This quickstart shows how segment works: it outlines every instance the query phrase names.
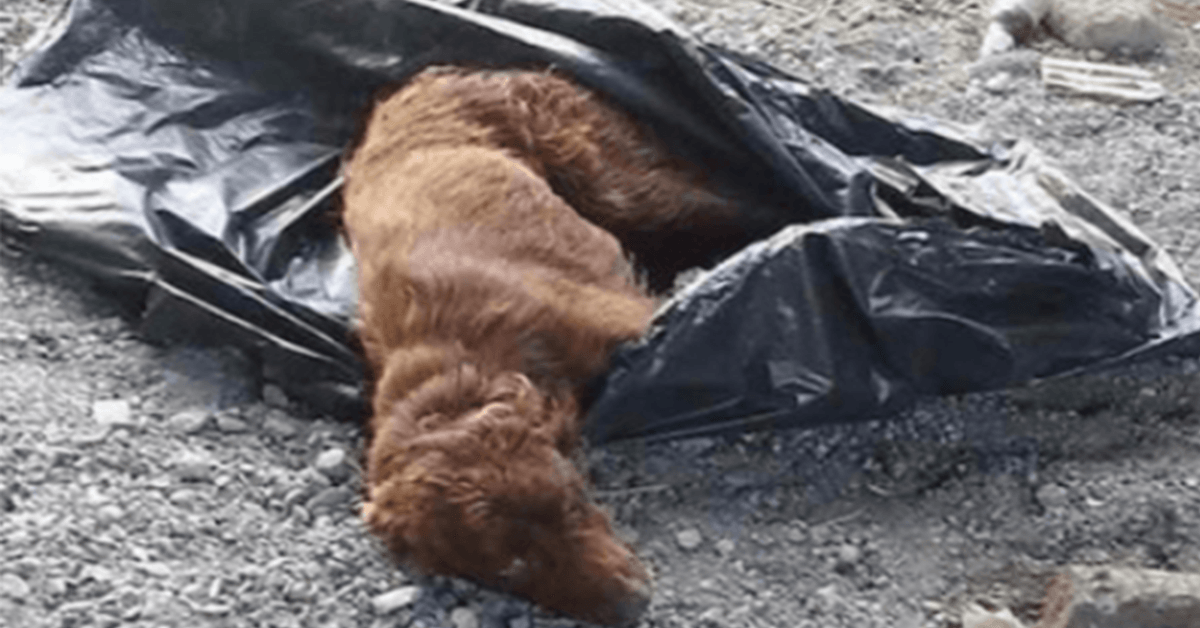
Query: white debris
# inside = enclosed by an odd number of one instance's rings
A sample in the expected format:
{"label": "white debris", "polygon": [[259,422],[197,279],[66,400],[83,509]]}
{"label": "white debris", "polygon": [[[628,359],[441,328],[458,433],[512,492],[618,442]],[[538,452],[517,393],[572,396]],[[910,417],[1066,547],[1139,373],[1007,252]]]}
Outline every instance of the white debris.
{"label": "white debris", "polygon": [[1072,94],[1129,102],[1152,102],[1165,96],[1167,90],[1159,83],[1154,81],[1151,73],[1142,69],[1109,64],[1044,57],[1042,61],[1042,79],[1047,88]]}
{"label": "white debris", "polygon": [[420,588],[416,586],[403,586],[381,594],[372,598],[372,605],[377,615],[386,615],[411,604],[417,599],[420,593]]}
{"label": "white debris", "polygon": [[126,400],[114,399],[116,400],[103,400],[94,402],[92,408],[92,414],[95,421],[99,424],[114,427],[131,427],[135,425],[130,405]]}

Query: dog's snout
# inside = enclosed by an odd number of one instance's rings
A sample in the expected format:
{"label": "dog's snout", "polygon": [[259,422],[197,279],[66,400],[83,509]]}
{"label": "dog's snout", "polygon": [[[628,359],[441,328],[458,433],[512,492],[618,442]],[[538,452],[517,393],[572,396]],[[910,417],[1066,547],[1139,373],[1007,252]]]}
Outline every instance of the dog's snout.
{"label": "dog's snout", "polygon": [[652,598],[652,590],[648,582],[639,580],[627,579],[625,583],[627,593],[615,602],[612,611],[612,624],[620,626],[629,626],[635,624],[648,608]]}
{"label": "dog's snout", "polygon": [[652,589],[648,579],[642,574],[631,576],[613,576],[613,578],[599,587],[606,592],[602,599],[597,601],[589,608],[576,610],[577,614],[600,624],[618,626],[630,626],[636,623],[648,608],[652,598]]}

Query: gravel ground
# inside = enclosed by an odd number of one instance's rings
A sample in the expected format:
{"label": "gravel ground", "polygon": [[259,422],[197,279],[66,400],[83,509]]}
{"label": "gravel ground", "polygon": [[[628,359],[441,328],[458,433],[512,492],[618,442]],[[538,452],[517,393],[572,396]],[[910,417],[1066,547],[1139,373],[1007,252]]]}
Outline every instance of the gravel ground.
{"label": "gravel ground", "polygon": [[49,26],[62,15],[67,4],[62,0],[0,0],[0,77],[7,76],[9,70],[15,61],[39,45],[50,32]]}
{"label": "gravel ground", "polygon": [[[1006,392],[932,400],[895,420],[649,445],[635,441],[596,449],[589,456],[599,493],[657,575],[656,595],[643,626],[958,627],[964,604],[977,601],[1032,622],[1048,569],[1069,563],[1116,564],[1200,573],[1200,361],[1177,357],[1113,372]],[[577,625],[500,594],[448,579],[415,579],[389,564],[355,519],[359,433],[356,427],[310,413],[259,382],[257,368],[229,350],[151,346],[137,337],[135,305],[115,302],[80,277],[0,248],[0,616],[12,626],[532,627]],[[1051,40],[984,66],[971,66],[985,26],[986,6],[964,0],[654,0],[654,4],[708,41],[759,56],[842,95],[973,125],[997,137],[1025,137],[1060,162],[1085,188],[1127,214],[1174,255],[1194,285],[1200,277],[1200,62],[1200,31],[1180,26],[1168,52],[1136,62],[1157,73],[1171,94],[1156,104],[1124,106],[1049,94],[1038,84],[1037,54],[1083,58]],[[0,42],[7,62],[60,11],[60,0],[9,0],[0,6]]]}

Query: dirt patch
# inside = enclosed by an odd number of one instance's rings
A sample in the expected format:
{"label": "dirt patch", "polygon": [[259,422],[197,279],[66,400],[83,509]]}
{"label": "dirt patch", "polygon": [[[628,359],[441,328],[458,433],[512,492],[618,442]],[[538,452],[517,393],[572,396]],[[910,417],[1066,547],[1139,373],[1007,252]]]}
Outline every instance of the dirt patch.
{"label": "dirt patch", "polygon": [[[966,603],[1005,608],[1030,621],[1048,569],[1066,563],[1119,564],[1200,573],[1200,361],[1175,359],[1021,390],[932,400],[894,420],[651,445],[634,442],[596,449],[589,457],[600,495],[657,573],[657,592],[644,626],[956,626]],[[0,558],[0,614],[15,626],[296,626],[311,627],[456,626],[572,626],[575,622],[542,614],[518,600],[445,578],[415,581],[386,562],[355,518],[356,479],[328,461],[360,447],[357,429],[290,404],[275,390],[261,390],[254,367],[234,353],[186,347],[158,348],[139,340],[125,307],[69,273],[8,252],[0,256]],[[1155,72],[1171,93],[1155,104],[1123,106],[1047,93],[1035,73],[1037,54],[1086,58],[1050,39],[1035,41],[1029,51],[972,67],[986,24],[986,3],[966,1],[658,0],[654,3],[708,41],[761,57],[839,94],[974,126],[991,136],[1025,138],[1056,159],[1090,192],[1124,212],[1173,255],[1194,285],[1200,277],[1200,57],[1197,30],[1180,27],[1168,52],[1135,62]],[[19,23],[42,25],[60,4],[30,1],[0,5],[0,26],[6,53],[29,34]],[[128,417],[97,412],[96,401],[125,401]]]}

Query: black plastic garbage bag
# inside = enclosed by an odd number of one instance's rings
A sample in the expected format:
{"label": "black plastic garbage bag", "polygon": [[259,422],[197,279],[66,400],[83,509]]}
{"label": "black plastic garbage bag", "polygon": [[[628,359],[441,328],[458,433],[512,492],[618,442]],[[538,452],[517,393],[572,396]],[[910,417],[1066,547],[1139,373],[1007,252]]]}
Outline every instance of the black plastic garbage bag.
{"label": "black plastic garbage bag", "polygon": [[633,0],[483,0],[458,7],[421,0],[311,2],[295,0],[77,0],[60,36],[21,64],[0,93],[0,228],[6,241],[88,272],[142,306],[144,332],[153,339],[234,343],[262,359],[267,378],[331,413],[352,414],[361,408],[362,373],[350,332],[355,305],[354,262],[334,226],[340,156],[373,92],[435,63],[557,67],[634,111],[678,151],[706,165],[746,198],[745,232],[763,240],[726,260],[666,304],[645,340],[622,350],[589,415],[588,432],[595,441],[636,436],[671,437],[720,431],[859,419],[894,410],[921,394],[996,388],[1132,356],[1191,337],[1200,324],[1194,293],[1159,248],[1020,144],[983,144],[944,124],[898,113],[870,111],[766,66],[695,42],[669,20]]}

